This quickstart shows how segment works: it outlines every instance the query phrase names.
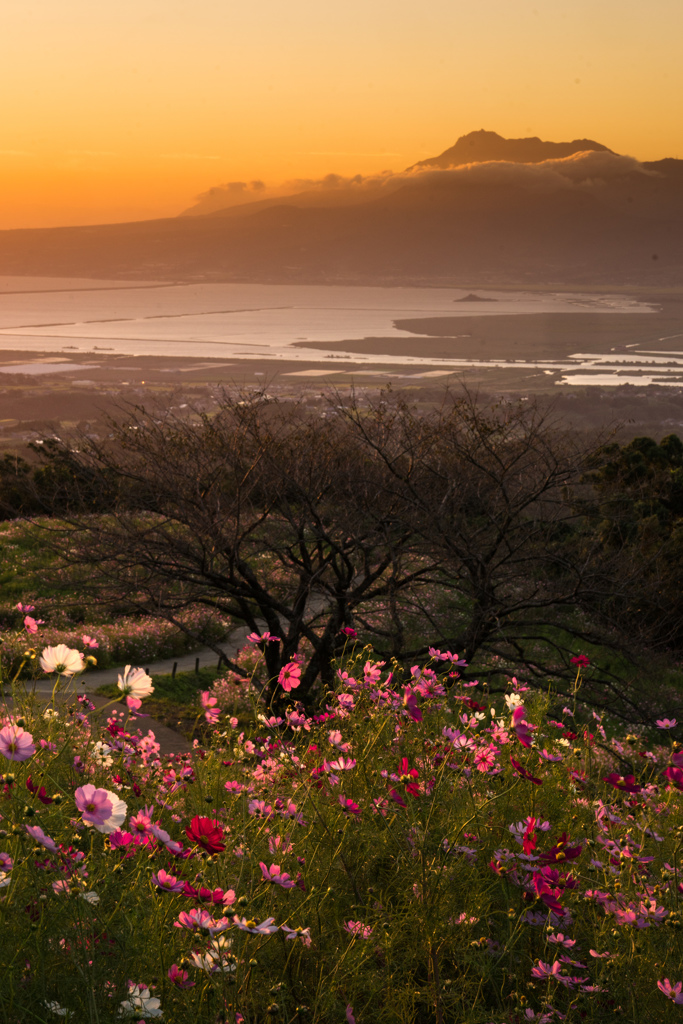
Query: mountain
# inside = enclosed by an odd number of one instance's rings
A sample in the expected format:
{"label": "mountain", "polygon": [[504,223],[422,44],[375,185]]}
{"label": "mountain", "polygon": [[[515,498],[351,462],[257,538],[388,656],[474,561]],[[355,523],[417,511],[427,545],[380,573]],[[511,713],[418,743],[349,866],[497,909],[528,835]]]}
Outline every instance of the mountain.
{"label": "mountain", "polygon": [[[327,197],[315,190],[315,203],[309,192],[249,204],[208,215],[100,226],[0,231],[0,274],[46,275],[158,280],[362,284],[469,285],[640,285],[650,287],[679,287],[683,276],[683,161],[667,159],[644,164],[592,143],[595,147],[538,160],[469,161],[448,169],[434,163],[385,178],[337,184]],[[584,139],[576,143],[538,143],[542,146],[584,146]],[[535,143],[539,140],[501,140],[502,144]]]}
{"label": "mountain", "polygon": [[420,161],[409,168],[432,167],[448,168],[476,162],[495,161],[505,161],[519,163],[539,163],[546,160],[564,158],[580,152],[588,151],[611,152],[608,148],[592,140],[584,139],[558,143],[543,141],[536,137],[517,139],[506,139],[494,132],[481,129],[460,137],[453,146],[437,156]]}

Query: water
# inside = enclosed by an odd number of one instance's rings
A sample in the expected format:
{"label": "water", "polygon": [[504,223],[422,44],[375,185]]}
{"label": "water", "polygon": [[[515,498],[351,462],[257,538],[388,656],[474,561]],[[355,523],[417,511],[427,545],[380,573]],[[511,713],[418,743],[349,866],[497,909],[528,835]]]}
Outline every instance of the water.
{"label": "water", "polygon": [[[328,349],[295,348],[298,341],[325,343],[374,337],[408,339],[415,335],[395,328],[393,320],[437,316],[490,316],[529,313],[652,313],[652,307],[625,296],[478,291],[484,302],[459,302],[471,289],[438,289],[238,284],[154,285],[123,286],[111,282],[85,289],[80,282],[62,281],[63,290],[41,290],[39,281],[33,291],[16,292],[0,279],[0,351],[78,354],[101,352],[124,355],[261,361],[319,363],[324,367],[310,375],[336,372]],[[363,354],[334,349],[334,355],[352,362],[360,374],[368,367],[401,366],[412,376],[431,375],[471,368],[531,368],[549,374],[562,374],[557,383],[682,383],[683,354],[633,351],[627,355],[579,353],[555,360],[519,360],[421,357],[417,338],[414,354]]]}

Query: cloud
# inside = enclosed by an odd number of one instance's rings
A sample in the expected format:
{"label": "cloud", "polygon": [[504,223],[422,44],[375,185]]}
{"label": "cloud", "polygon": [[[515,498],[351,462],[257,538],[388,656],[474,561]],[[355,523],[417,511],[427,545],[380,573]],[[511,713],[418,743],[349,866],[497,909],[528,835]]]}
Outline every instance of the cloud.
{"label": "cloud", "polygon": [[292,179],[277,188],[291,191],[355,189],[373,191],[379,189],[393,190],[403,184],[437,181],[479,181],[484,183],[517,185],[531,189],[556,189],[609,181],[634,173],[651,176],[657,173],[646,169],[634,158],[604,151],[584,151],[562,158],[551,159],[538,163],[519,163],[508,161],[490,161],[467,164],[446,169],[423,167],[396,173],[389,171],[367,176],[357,175],[350,177],[332,174],[316,179]]}
{"label": "cloud", "polygon": [[490,161],[467,164],[445,169],[424,166],[401,172],[385,171],[379,174],[346,176],[331,173],[319,178],[295,178],[275,186],[269,186],[260,181],[227,183],[213,188],[197,197],[198,203],[192,211],[205,213],[258,199],[284,198],[301,192],[331,194],[336,192],[355,193],[360,200],[390,193],[405,185],[419,186],[423,184],[469,182],[518,187],[531,191],[554,191],[572,189],[590,189],[634,173],[657,177],[657,173],[646,169],[634,158],[605,151],[584,151],[562,158],[551,159],[538,163],[517,163],[509,161]]}
{"label": "cloud", "polygon": [[563,158],[551,159],[537,163],[517,163],[509,161],[489,161],[462,165],[448,169],[418,168],[392,177],[392,183],[398,178],[405,182],[442,181],[470,181],[491,184],[503,184],[520,186],[532,190],[554,190],[579,186],[587,186],[620,178],[633,173],[651,176],[656,173],[646,169],[635,158],[601,151],[584,151]]}

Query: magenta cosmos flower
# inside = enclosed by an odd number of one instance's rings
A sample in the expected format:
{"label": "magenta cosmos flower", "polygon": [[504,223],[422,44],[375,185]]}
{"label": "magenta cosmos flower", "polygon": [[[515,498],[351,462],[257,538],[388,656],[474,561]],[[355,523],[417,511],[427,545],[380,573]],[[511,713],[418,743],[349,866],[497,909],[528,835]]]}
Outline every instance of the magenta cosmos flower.
{"label": "magenta cosmos flower", "polygon": [[19,726],[7,725],[0,732],[0,751],[8,760],[17,761],[25,761],[36,753],[32,735]]}
{"label": "magenta cosmos flower", "polygon": [[40,657],[40,664],[43,671],[50,674],[55,673],[62,675],[73,675],[83,671],[85,666],[80,652],[69,648],[64,644],[60,644],[54,647],[46,647]]}

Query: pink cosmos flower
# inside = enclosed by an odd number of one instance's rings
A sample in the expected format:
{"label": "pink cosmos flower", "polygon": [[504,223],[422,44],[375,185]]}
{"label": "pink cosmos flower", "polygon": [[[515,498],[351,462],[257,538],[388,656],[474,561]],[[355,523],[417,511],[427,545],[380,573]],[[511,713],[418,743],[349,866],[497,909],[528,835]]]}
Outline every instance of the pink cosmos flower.
{"label": "pink cosmos flower", "polygon": [[551,979],[560,980],[559,977],[561,969],[561,965],[559,961],[555,961],[552,966],[539,960],[538,965],[533,968],[531,972],[532,977],[543,979]]}
{"label": "pink cosmos flower", "polygon": [[217,703],[217,698],[210,693],[212,692],[208,691],[202,691],[200,695],[201,704],[204,709],[214,707]]}
{"label": "pink cosmos flower", "polygon": [[19,726],[7,725],[0,730],[0,753],[10,761],[24,761],[33,756],[35,749],[32,735]]}
{"label": "pink cosmos flower", "polygon": [[351,934],[366,940],[370,938],[373,932],[372,926],[366,925],[362,922],[358,921],[349,920],[344,923],[344,930]]}
{"label": "pink cosmos flower", "polygon": [[112,813],[113,805],[106,790],[97,788],[90,783],[76,790],[74,796],[77,809],[82,814],[83,820],[92,825],[102,825],[108,820]]}
{"label": "pink cosmos flower", "polygon": [[285,692],[289,692],[300,685],[301,667],[295,661],[289,661],[281,670],[278,677],[278,681]]}
{"label": "pink cosmos flower", "polygon": [[38,624],[35,619],[28,615],[24,619],[24,626],[26,630],[29,634],[34,634],[38,632]]}
{"label": "pink cosmos flower", "polygon": [[184,891],[184,883],[171,874],[167,873],[164,869],[159,869],[159,871],[151,876],[152,883],[160,892],[177,893]]}
{"label": "pink cosmos flower", "polygon": [[24,605],[20,602],[15,606],[19,612],[30,613],[35,610],[35,606],[31,605]]}
{"label": "pink cosmos flower", "polygon": [[531,748],[532,733],[537,727],[529,724],[525,721],[524,717],[526,713],[524,706],[520,704],[514,710],[512,714],[512,723],[513,729],[520,743],[526,748]]}
{"label": "pink cosmos flower", "polygon": [[554,755],[550,753],[545,748],[541,751],[538,751],[540,757],[544,760],[552,763],[561,762],[563,759],[562,755]]}
{"label": "pink cosmos flower", "polygon": [[665,730],[673,729],[677,723],[676,719],[663,719],[655,721],[658,728]]}
{"label": "pink cosmos flower", "polygon": [[264,862],[260,862],[260,867],[262,872],[263,880],[280,886],[286,889],[294,887],[296,883],[288,873],[281,873],[279,864],[271,864],[268,869]]}
{"label": "pink cosmos flower", "polygon": [[193,909],[188,912],[183,911],[179,915],[178,921],[174,922],[174,927],[183,928],[192,931],[204,931],[213,936],[225,931],[231,927],[230,921],[225,917],[217,921],[204,909]]}
{"label": "pink cosmos flower", "polygon": [[53,647],[49,646],[44,649],[40,657],[40,664],[43,671],[49,674],[53,673],[70,676],[83,671],[85,667],[81,653],[62,644]]}
{"label": "pink cosmos flower", "polygon": [[204,715],[206,722],[210,725],[215,725],[219,721],[221,710],[217,708],[210,708],[205,711]]}
{"label": "pink cosmos flower", "polygon": [[[84,823],[89,826],[94,826],[99,832],[109,835],[119,830],[125,819],[127,812],[127,805],[114,792],[96,788],[90,783],[78,789],[75,794],[76,805],[82,816]],[[109,808],[105,807],[108,802]]]}
{"label": "pink cosmos flower", "polygon": [[173,964],[167,973],[170,980],[177,988],[182,989],[193,987],[196,983],[190,980],[188,972],[179,968],[177,964]]}
{"label": "pink cosmos flower", "polygon": [[683,982],[676,982],[673,986],[667,977],[662,981],[658,981],[657,985],[661,992],[669,999],[676,1004],[679,1005],[683,1004]]}
{"label": "pink cosmos flower", "polygon": [[496,762],[496,755],[499,751],[495,745],[491,744],[484,748],[479,748],[475,753],[474,759],[478,771],[483,772],[487,772],[495,766]]}
{"label": "pink cosmos flower", "polygon": [[341,794],[338,801],[341,805],[344,812],[360,816],[361,810],[358,804],[351,799]]}
{"label": "pink cosmos flower", "polygon": [[99,647],[98,641],[93,637],[84,634],[82,637],[82,641],[85,647],[95,649]]}
{"label": "pink cosmos flower", "polygon": [[267,631],[260,635],[254,631],[246,637],[247,641],[255,644],[263,642],[280,642],[281,638],[274,635]]}
{"label": "pink cosmos flower", "polygon": [[306,947],[310,947],[312,943],[310,932],[310,927],[305,929],[300,927],[295,928],[291,928],[285,924],[280,926],[285,935],[285,940],[296,940],[298,937]]}
{"label": "pink cosmos flower", "polygon": [[423,714],[418,705],[416,697],[411,687],[406,686],[404,689],[403,705],[412,719],[417,722],[421,722],[423,718]]}
{"label": "pink cosmos flower", "polygon": [[57,844],[48,836],[44,832],[40,826],[35,826],[25,825],[26,832],[32,837],[34,841],[40,844],[51,852],[57,852],[59,848]]}
{"label": "pink cosmos flower", "polygon": [[346,753],[351,749],[351,744],[343,742],[341,732],[337,730],[333,730],[328,733],[328,739],[329,743],[337,748],[341,753]]}

